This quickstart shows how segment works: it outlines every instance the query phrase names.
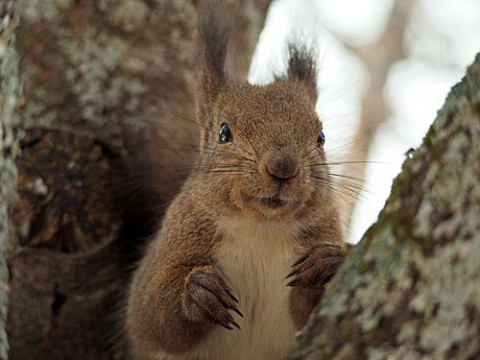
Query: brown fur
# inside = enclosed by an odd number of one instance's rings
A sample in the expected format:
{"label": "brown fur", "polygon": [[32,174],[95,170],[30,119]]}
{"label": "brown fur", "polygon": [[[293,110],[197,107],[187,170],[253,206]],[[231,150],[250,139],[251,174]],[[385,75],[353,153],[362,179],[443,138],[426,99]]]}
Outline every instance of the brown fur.
{"label": "brown fur", "polygon": [[[311,58],[303,52],[293,50],[287,77],[265,86],[255,86],[230,80],[224,70],[228,24],[223,22],[218,9],[210,7],[200,17],[199,41],[200,67],[197,91],[197,119],[203,129],[200,163],[168,210],[161,229],[150,246],[136,273],[130,290],[127,324],[136,359],[279,359],[287,355],[296,330],[301,328],[344,256],[346,247],[342,239],[341,228],[328,170],[323,149],[316,141],[323,127],[314,110],[316,97],[315,72]],[[234,140],[223,144],[219,143],[218,132],[222,123],[228,124]]]}

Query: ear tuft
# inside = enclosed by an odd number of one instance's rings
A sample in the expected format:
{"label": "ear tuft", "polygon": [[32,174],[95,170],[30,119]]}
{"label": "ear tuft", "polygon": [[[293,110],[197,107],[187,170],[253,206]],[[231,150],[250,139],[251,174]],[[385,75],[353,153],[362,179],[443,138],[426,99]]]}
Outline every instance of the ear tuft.
{"label": "ear tuft", "polygon": [[222,1],[215,0],[204,1],[199,9],[198,22],[198,48],[200,64],[199,75],[199,84],[205,92],[215,92],[217,87],[224,83],[226,76],[224,69],[227,51],[227,46],[232,24],[230,13],[222,3]]}
{"label": "ear tuft", "polygon": [[315,104],[318,96],[317,87],[317,73],[315,64],[313,51],[308,50],[294,45],[289,45],[289,58],[287,74],[289,81],[297,81],[304,84],[313,103]]}
{"label": "ear tuft", "polygon": [[224,1],[218,0],[205,0],[199,5],[198,20],[197,46],[198,56],[198,68],[196,90],[196,95],[197,119],[201,125],[201,148],[203,152],[204,146],[209,143],[215,131],[213,129],[213,106],[219,93],[226,83],[227,77],[225,70],[225,63],[227,52],[227,46],[232,25],[232,11],[227,9]]}

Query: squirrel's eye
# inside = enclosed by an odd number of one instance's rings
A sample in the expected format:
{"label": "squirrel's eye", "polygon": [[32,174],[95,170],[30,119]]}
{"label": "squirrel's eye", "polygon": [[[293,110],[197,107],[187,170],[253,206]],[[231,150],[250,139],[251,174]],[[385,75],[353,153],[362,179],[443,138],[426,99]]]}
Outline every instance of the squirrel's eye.
{"label": "squirrel's eye", "polygon": [[222,123],[220,127],[219,134],[219,142],[220,144],[224,144],[232,141],[233,139],[231,132],[227,124],[226,123]]}
{"label": "squirrel's eye", "polygon": [[326,137],[325,139],[325,134],[321,131],[317,140],[317,145],[318,147],[322,147],[325,143]]}

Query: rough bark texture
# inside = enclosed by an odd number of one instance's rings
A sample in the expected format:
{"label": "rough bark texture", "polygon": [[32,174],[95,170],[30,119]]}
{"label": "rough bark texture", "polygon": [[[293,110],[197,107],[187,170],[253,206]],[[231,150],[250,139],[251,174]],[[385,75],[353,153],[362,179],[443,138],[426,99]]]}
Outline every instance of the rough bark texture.
{"label": "rough bark texture", "polygon": [[[7,328],[10,345],[10,357],[16,359],[112,359],[125,357],[122,324],[123,295],[128,285],[129,272],[141,252],[139,248],[186,176],[198,130],[192,121],[194,113],[193,91],[196,56],[194,46],[197,1],[141,0],[19,0],[17,6],[19,20],[15,49],[19,56],[18,77],[13,60],[2,53],[2,94],[18,94],[18,79],[23,85],[23,93],[18,108],[11,99],[8,107],[2,107],[2,197],[15,187],[15,167],[12,162],[16,142],[11,135],[15,125],[26,134],[21,144],[22,154],[17,160],[19,197],[11,207],[10,219],[13,223],[7,260],[10,273],[8,285],[10,301]],[[237,74],[245,74],[268,6],[268,0],[245,0],[237,3],[239,32],[233,37],[229,66]],[[6,203],[0,203],[0,244],[5,244],[7,232]],[[156,180],[152,191],[143,191],[148,182],[147,175]],[[21,117],[21,127],[14,122],[15,116]]]}
{"label": "rough bark texture", "polygon": [[480,353],[480,265],[479,259],[480,250],[480,54],[474,64],[470,66],[464,79],[454,87],[419,149],[408,153],[402,172],[394,182],[392,193],[376,224],[365,235],[361,243],[354,248],[330,286],[326,296],[299,337],[298,345],[292,355],[293,359],[479,359]]}
{"label": "rough bark texture", "polygon": [[13,129],[19,122],[14,110],[18,103],[20,88],[17,75],[17,59],[14,47],[15,43],[14,29],[17,23],[16,6],[15,1],[0,1],[0,359],[8,359],[8,342],[6,331],[7,312],[9,301],[8,295],[9,291],[8,280],[9,274],[6,262],[6,253],[9,234],[11,228],[7,213],[8,206],[15,198],[16,193],[15,184],[17,175],[14,160],[19,152],[18,140],[19,134]]}

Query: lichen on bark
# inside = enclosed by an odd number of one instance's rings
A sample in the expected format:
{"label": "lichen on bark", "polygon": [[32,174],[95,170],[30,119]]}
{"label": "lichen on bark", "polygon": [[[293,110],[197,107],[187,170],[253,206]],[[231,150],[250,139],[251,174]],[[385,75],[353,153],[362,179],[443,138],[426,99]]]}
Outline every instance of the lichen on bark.
{"label": "lichen on bark", "polygon": [[14,45],[15,41],[14,31],[17,22],[16,7],[15,1],[5,1],[0,4],[0,185],[0,303],[0,359],[8,359],[8,341],[5,328],[7,319],[8,299],[8,269],[6,263],[6,251],[10,227],[7,211],[8,205],[15,199],[16,191],[16,180],[17,174],[14,160],[19,152],[18,140],[20,133],[14,130],[19,121],[15,111],[20,95],[20,86],[18,81],[17,58]]}
{"label": "lichen on bark", "polygon": [[298,339],[298,345],[292,355],[292,359],[430,359],[448,358],[471,359],[480,357],[480,265],[478,255],[480,251],[480,79],[480,53],[464,78],[452,90],[425,138],[421,147],[408,153],[401,173],[394,182],[391,195],[376,224],[369,229],[359,245],[354,248],[330,286],[325,297]]}

